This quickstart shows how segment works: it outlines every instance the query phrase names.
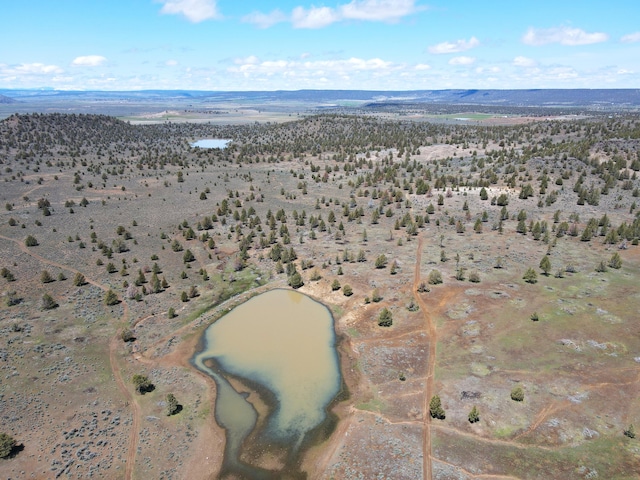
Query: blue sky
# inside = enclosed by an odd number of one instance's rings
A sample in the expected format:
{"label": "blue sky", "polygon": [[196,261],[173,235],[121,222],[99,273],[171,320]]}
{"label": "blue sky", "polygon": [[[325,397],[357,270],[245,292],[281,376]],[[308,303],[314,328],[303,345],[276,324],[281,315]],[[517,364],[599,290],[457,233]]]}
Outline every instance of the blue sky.
{"label": "blue sky", "polygon": [[396,90],[466,88],[640,88],[640,1],[540,0],[312,0],[0,0],[0,88],[42,88],[90,90],[185,89],[207,90],[354,89]]}

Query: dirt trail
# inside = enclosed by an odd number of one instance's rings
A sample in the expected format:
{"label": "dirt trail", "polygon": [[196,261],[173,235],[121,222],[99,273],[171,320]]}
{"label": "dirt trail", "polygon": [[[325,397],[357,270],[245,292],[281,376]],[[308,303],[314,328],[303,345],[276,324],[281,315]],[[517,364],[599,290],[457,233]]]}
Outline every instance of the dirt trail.
{"label": "dirt trail", "polygon": [[109,288],[97,282],[92,280],[78,270],[66,265],[58,263],[43,257],[34,251],[34,247],[26,247],[23,242],[6,236],[0,235],[0,238],[16,244],[20,250],[26,254],[31,256],[43,263],[71,272],[75,274],[79,273],[84,276],[86,282],[99,288],[107,292]]}
{"label": "dirt trail", "polygon": [[435,368],[437,336],[436,327],[427,309],[427,307],[417,290],[420,283],[420,271],[423,242],[423,238],[419,237],[415,261],[415,266],[413,288],[413,294],[419,306],[425,321],[425,325],[429,338],[429,348],[427,372],[425,387],[423,409],[423,480],[432,480],[431,434],[431,417],[429,413],[429,400],[433,391],[434,372]]}
{"label": "dirt trail", "polygon": [[[111,340],[109,344],[109,354],[110,366],[115,380],[118,387],[127,400],[127,405],[132,405],[132,411],[133,417],[125,468],[125,480],[131,480],[135,461],[139,433],[140,417],[140,408],[133,398],[124,381],[116,358],[116,354],[119,338],[117,334]],[[97,287],[106,292],[110,288],[91,279],[81,271],[45,258],[34,251],[34,247],[26,247],[23,242],[1,235],[0,238],[13,243],[23,252],[35,258],[42,263],[75,273],[79,273],[84,276],[86,282]],[[129,309],[126,302],[121,302],[123,309],[123,314],[120,320],[123,323],[128,321],[129,315]]]}

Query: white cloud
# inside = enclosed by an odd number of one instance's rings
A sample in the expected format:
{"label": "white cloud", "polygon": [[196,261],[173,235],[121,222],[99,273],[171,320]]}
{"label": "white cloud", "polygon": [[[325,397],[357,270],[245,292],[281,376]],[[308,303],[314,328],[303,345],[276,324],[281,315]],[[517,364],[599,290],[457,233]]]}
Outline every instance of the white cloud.
{"label": "white cloud", "polygon": [[182,15],[188,20],[193,23],[198,23],[208,19],[213,19],[220,18],[216,3],[216,0],[156,0],[163,4],[163,6],[160,12],[163,14]]}
{"label": "white cloud", "polygon": [[493,73],[497,73],[501,72],[501,71],[500,67],[495,66],[491,66],[489,67],[477,67],[475,70],[476,73],[481,74]]}
{"label": "white cloud", "polygon": [[277,9],[269,13],[253,12],[242,19],[245,23],[251,23],[261,28],[267,28],[283,21],[290,21],[294,28],[303,29],[316,29],[325,27],[337,22],[353,20],[364,21],[396,22],[404,17],[425,9],[415,5],[416,0],[353,0],[348,3],[339,5],[335,8],[327,7],[317,7],[313,6],[307,9],[301,6],[295,7],[288,16]]}
{"label": "white cloud", "polygon": [[263,75],[271,76],[278,75],[285,77],[312,78],[343,77],[364,72],[376,76],[384,76],[402,68],[402,66],[377,58],[370,59],[352,58],[340,60],[316,60],[312,61],[288,60],[270,60],[262,61],[254,56],[234,60],[235,66],[227,68],[230,73],[239,73],[246,77],[251,77]]}
{"label": "white cloud", "polygon": [[453,57],[448,63],[451,65],[470,65],[474,63],[475,62],[475,58],[473,57],[463,56],[459,56],[457,57]]}
{"label": "white cloud", "polygon": [[423,70],[427,70],[431,68],[431,66],[427,64],[416,64],[414,68],[419,71]]}
{"label": "white cloud", "polygon": [[94,67],[102,65],[107,60],[104,56],[96,55],[89,55],[87,56],[79,56],[75,58],[72,62],[72,66],[83,66]]}
{"label": "white cloud", "polygon": [[526,68],[534,67],[538,64],[537,63],[536,61],[530,58],[522,56],[518,56],[514,58],[513,62],[512,62],[514,66],[523,67],[528,67]]}
{"label": "white cloud", "polygon": [[64,70],[58,66],[54,65],[47,65],[40,63],[31,63],[27,64],[22,64],[14,66],[0,65],[0,72],[4,75],[38,75],[59,74],[64,72]]}
{"label": "white cloud", "polygon": [[253,12],[243,17],[242,21],[246,23],[250,23],[255,25],[260,28],[268,28],[276,24],[287,20],[288,18],[284,13],[277,9],[269,13]]}
{"label": "white cloud", "polygon": [[371,21],[378,21],[393,22],[397,21],[403,17],[417,12],[419,8],[415,6],[415,0],[353,0],[349,3],[338,8],[343,19],[347,19]]}
{"label": "white cloud", "polygon": [[242,65],[249,64],[254,65],[259,63],[259,61],[258,57],[252,55],[247,57],[242,58],[238,58],[234,59],[234,63],[238,65]]}
{"label": "white cloud", "polygon": [[468,50],[478,46],[480,44],[479,40],[475,37],[471,37],[468,41],[464,39],[461,39],[454,42],[443,42],[429,47],[428,51],[433,54],[445,54],[456,53]]}
{"label": "white cloud", "polygon": [[626,43],[633,43],[640,42],[640,32],[636,32],[623,36],[620,40],[621,42]]}
{"label": "white cloud", "polygon": [[177,66],[178,64],[178,62],[176,60],[172,59],[165,61],[165,65],[170,67]]}
{"label": "white cloud", "polygon": [[292,11],[291,20],[294,28],[302,28],[315,29],[325,27],[339,20],[339,16],[336,11],[328,7],[313,7],[308,10],[302,7],[297,7]]}
{"label": "white cloud", "polygon": [[581,29],[568,27],[553,27],[546,29],[540,29],[530,28],[522,38],[522,42],[528,45],[537,46],[553,43],[557,43],[568,46],[572,46],[585,45],[604,42],[609,38],[608,34],[601,32],[588,33]]}

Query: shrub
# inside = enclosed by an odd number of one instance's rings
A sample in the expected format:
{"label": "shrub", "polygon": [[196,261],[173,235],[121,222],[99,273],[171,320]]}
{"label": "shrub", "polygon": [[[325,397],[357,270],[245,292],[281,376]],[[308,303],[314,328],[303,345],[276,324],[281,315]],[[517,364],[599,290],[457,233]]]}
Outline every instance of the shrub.
{"label": "shrub", "polygon": [[523,389],[519,386],[515,386],[511,391],[510,395],[512,400],[516,401],[521,402],[524,400],[524,393]]}
{"label": "shrub", "polygon": [[478,272],[477,271],[473,271],[469,273],[469,281],[473,283],[480,283],[480,276]]}
{"label": "shrub", "polygon": [[531,316],[530,319],[533,321],[539,321],[539,317],[537,313],[538,312],[534,312]]}
{"label": "shrub", "polygon": [[121,332],[120,336],[124,343],[125,342],[131,342],[135,340],[136,338],[134,334],[130,329],[126,328]]}
{"label": "shrub", "polygon": [[383,298],[380,294],[378,290],[379,289],[374,289],[372,293],[372,295],[371,300],[375,303],[376,303],[380,302]]}
{"label": "shrub", "polygon": [[630,424],[628,428],[623,431],[623,434],[629,438],[633,439],[636,436],[635,431],[633,424]]}
{"label": "shrub", "polygon": [[353,294],[353,290],[351,286],[347,284],[343,287],[343,295],[348,297],[352,295]]}
{"label": "shrub", "polygon": [[337,278],[332,282],[331,287],[332,291],[336,291],[340,289],[341,287],[341,285]]}
{"label": "shrub", "polygon": [[176,314],[175,309],[172,307],[171,306],[168,310],[167,315],[169,319],[175,318]]}
{"label": "shrub", "polygon": [[34,236],[30,235],[28,236],[27,236],[25,240],[25,244],[27,247],[31,247],[39,245],[37,240]]}
{"label": "shrub", "polygon": [[437,270],[432,270],[429,275],[428,279],[428,283],[432,285],[440,284],[443,282],[441,273]]}

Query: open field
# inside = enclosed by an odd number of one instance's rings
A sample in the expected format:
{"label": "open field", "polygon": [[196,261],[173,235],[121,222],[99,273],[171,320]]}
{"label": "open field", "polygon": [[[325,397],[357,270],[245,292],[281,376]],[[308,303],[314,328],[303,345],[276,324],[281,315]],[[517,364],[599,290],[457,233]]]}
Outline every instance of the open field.
{"label": "open field", "polygon": [[[1,429],[24,447],[9,459],[0,459],[1,478],[219,478],[226,435],[214,420],[215,383],[189,364],[203,330],[219,316],[256,293],[302,280],[300,291],[328,305],[334,316],[346,393],[331,406],[339,421],[329,438],[309,448],[292,478],[494,479],[583,478],[631,479],[640,473],[640,442],[622,433],[640,422],[639,237],[640,120],[634,115],[549,119],[543,116],[507,125],[491,125],[489,114],[450,114],[448,122],[413,121],[405,116],[267,113],[257,113],[247,122],[180,113],[168,108],[152,114],[127,116],[131,123],[96,115],[18,115],[0,121],[0,289],[0,403]],[[234,142],[225,150],[194,150],[188,143],[199,138],[231,138]],[[277,473],[282,465],[277,453],[267,451],[247,460]],[[146,375],[155,388],[140,396],[131,381],[134,374]],[[165,415],[166,395],[172,392],[183,409],[175,415]],[[430,416],[430,401],[438,394],[445,418]],[[392,313],[392,325],[380,326],[377,320],[384,307]],[[511,400],[513,387],[522,387],[524,401]],[[460,125],[459,116],[488,123]],[[480,421],[469,423],[469,413],[475,405]]]}

